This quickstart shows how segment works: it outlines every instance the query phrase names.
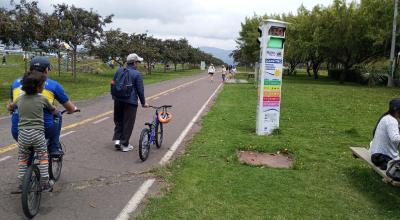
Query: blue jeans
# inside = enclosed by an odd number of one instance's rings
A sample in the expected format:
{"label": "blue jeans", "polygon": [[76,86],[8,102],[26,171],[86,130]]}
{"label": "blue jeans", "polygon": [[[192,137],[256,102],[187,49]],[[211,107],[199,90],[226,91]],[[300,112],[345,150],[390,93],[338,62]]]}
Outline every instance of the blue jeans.
{"label": "blue jeans", "polygon": [[[60,135],[62,124],[62,118],[61,113],[56,114],[58,115],[54,115],[54,119],[52,124],[45,124],[45,138],[46,138],[48,142],[47,144],[49,153],[51,154],[51,153],[59,150],[60,142]],[[12,124],[11,131],[13,137],[17,142],[18,140],[18,124]]]}

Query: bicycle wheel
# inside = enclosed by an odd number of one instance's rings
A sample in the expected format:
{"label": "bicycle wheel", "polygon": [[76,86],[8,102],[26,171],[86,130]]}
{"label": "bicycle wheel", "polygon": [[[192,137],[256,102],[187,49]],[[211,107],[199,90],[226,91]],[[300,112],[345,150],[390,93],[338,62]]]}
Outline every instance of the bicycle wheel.
{"label": "bicycle wheel", "polygon": [[62,168],[62,163],[63,159],[62,155],[61,157],[51,157],[50,155],[49,164],[49,175],[50,179],[53,179],[54,181],[58,181],[60,177]]}
{"label": "bicycle wheel", "polygon": [[142,161],[144,161],[148,158],[150,149],[150,145],[149,140],[150,139],[149,134],[149,129],[145,128],[141,131],[139,142],[139,156]]}
{"label": "bicycle wheel", "polygon": [[41,192],[40,173],[39,168],[35,165],[29,166],[23,180],[22,191],[22,205],[23,211],[26,217],[31,218],[33,218],[39,211],[41,199]]}
{"label": "bicycle wheel", "polygon": [[158,123],[155,129],[156,131],[156,136],[155,134],[156,138],[155,139],[156,147],[159,148],[162,146],[163,138],[163,125],[162,123]]}

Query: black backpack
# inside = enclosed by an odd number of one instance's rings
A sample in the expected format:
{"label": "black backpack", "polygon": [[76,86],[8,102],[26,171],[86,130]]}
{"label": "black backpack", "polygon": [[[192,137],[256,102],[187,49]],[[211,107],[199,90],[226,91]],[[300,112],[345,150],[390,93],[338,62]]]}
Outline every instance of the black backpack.
{"label": "black backpack", "polygon": [[122,72],[118,72],[111,83],[111,95],[118,98],[129,98],[131,95],[133,88],[133,80],[129,71],[127,68],[124,68]]}
{"label": "black backpack", "polygon": [[386,175],[391,178],[395,181],[400,181],[400,160],[393,160],[389,161],[386,172]]}

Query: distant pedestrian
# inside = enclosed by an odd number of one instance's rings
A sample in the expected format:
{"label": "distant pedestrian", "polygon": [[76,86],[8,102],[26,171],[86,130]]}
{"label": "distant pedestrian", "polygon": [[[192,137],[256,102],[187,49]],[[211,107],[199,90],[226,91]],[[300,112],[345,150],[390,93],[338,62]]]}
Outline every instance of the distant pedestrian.
{"label": "distant pedestrian", "polygon": [[211,82],[213,82],[213,76],[215,72],[215,68],[213,64],[210,64],[209,69],[208,67],[208,72],[210,79]]}
{"label": "distant pedestrian", "polygon": [[222,77],[222,81],[225,82],[226,76],[226,69],[224,65],[222,65],[222,73],[221,71]]}
{"label": "distant pedestrian", "polygon": [[7,55],[3,54],[2,59],[2,65],[6,65],[6,56]]}
{"label": "distant pedestrian", "polygon": [[235,78],[235,77],[237,70],[235,66],[232,66],[232,71],[231,69],[232,77],[234,80]]}
{"label": "distant pedestrian", "polygon": [[[138,64],[144,60],[136,54],[132,53],[127,56],[127,63],[126,67],[120,67],[114,75],[113,84],[119,83],[119,80],[123,78],[132,80],[128,82],[131,87],[133,84],[131,91],[125,90],[130,92],[127,97],[119,97],[115,94],[111,95],[114,101],[114,120],[115,126],[113,138],[114,143],[116,148],[121,151],[125,152],[133,150],[133,146],[129,142],[135,122],[137,109],[138,105],[138,97],[143,107],[148,107],[148,105],[145,101],[143,80],[140,73],[137,68]],[[130,74],[125,76],[124,74]],[[122,82],[124,80],[120,80]]]}

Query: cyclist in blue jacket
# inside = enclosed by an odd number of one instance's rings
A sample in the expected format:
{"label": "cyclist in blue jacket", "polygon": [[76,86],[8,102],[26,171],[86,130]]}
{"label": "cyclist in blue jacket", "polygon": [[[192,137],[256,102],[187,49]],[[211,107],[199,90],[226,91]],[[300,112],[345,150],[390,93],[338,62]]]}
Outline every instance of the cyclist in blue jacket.
{"label": "cyclist in blue jacket", "polygon": [[[47,77],[42,93],[49,101],[53,105],[56,99],[67,111],[69,113],[73,113],[77,108],[69,99],[62,86],[56,81],[48,78],[48,73],[51,69],[51,65],[50,61],[47,57],[43,56],[35,56],[30,62],[30,72],[26,73],[29,74],[33,71],[37,71],[42,73]],[[60,147],[60,143],[59,139],[62,125],[62,119],[60,113],[58,115],[54,115],[46,109],[44,109],[44,119],[45,135],[49,142],[49,153],[53,156],[60,156],[64,154]],[[13,82],[10,91],[10,101],[13,102],[20,96],[24,93],[21,88],[22,87],[21,83],[22,77],[20,77]],[[11,133],[15,140],[18,140],[18,109],[12,115],[12,122]]]}

